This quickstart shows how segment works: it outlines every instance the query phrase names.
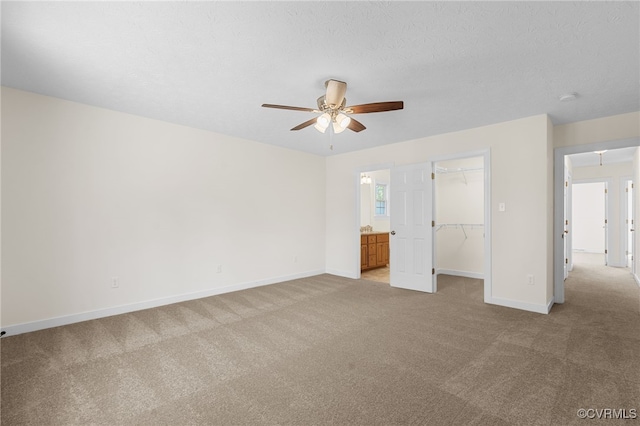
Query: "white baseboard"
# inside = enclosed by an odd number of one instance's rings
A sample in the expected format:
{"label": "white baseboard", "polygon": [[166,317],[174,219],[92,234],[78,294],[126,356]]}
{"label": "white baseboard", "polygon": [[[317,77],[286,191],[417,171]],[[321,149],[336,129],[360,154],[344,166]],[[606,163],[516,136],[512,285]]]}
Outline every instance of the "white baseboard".
{"label": "white baseboard", "polygon": [[458,270],[444,269],[440,268],[436,270],[436,274],[441,274],[471,278],[478,279],[484,279],[484,273],[478,272],[464,271]]}
{"label": "white baseboard", "polygon": [[325,272],[325,273],[351,279],[358,279],[358,278],[355,273],[351,272],[342,271],[328,268]]}
{"label": "white baseboard", "polygon": [[632,274],[632,275],[634,278],[638,286],[640,287],[640,276],[639,278],[637,274]]}
{"label": "white baseboard", "polygon": [[549,314],[553,305],[555,304],[555,301],[553,297],[547,304],[546,314]]}
{"label": "white baseboard", "polygon": [[518,301],[502,298],[492,298],[488,300],[486,298],[484,303],[487,303],[506,307],[528,311],[543,314],[548,314],[551,308],[554,303],[553,299],[546,304],[536,304]]}
{"label": "white baseboard", "polygon": [[242,283],[195,292],[182,294],[107,308],[98,310],[68,315],[30,322],[2,327],[2,330],[6,332],[5,336],[9,336],[61,326],[126,313],[192,300],[228,293],[263,286],[323,274],[325,270],[318,270]]}

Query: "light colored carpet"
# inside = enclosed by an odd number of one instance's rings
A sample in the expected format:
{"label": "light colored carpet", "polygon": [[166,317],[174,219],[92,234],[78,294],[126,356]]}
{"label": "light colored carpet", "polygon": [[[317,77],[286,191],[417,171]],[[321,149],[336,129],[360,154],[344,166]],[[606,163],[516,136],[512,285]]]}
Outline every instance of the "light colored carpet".
{"label": "light colored carpet", "polygon": [[1,339],[2,425],[191,425],[327,424],[348,425],[432,424],[437,425],[594,424],[575,415],[579,408],[640,409],[640,303],[638,287],[628,274],[608,274],[594,266],[578,266],[566,284],[567,304],[555,306],[549,316],[483,304],[481,280],[439,276],[439,292],[433,295],[397,289],[372,281],[358,281],[324,275]]}

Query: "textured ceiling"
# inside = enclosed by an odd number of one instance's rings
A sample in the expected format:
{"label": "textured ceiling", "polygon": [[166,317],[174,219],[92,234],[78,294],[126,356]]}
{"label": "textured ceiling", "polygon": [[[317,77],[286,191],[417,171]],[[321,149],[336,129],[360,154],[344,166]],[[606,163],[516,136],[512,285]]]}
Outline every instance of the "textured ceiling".
{"label": "textured ceiling", "polygon": [[[2,85],[322,155],[329,155],[546,113],[558,124],[640,110],[640,2],[140,2],[2,2]],[[314,108],[328,77],[348,82],[347,104],[404,100],[405,110],[356,116],[368,129],[360,133],[321,134],[311,127],[294,133],[288,129],[312,117],[311,113],[260,108],[262,102]],[[557,97],[568,92],[580,93],[576,102],[560,102]]]}

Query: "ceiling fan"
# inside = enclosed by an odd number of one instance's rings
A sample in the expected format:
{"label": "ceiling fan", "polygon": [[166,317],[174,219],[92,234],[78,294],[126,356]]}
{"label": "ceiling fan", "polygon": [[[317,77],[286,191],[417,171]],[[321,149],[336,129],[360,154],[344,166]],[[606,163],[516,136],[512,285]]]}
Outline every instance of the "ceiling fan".
{"label": "ceiling fan", "polygon": [[270,104],[262,104],[262,107],[319,113],[320,115],[302,123],[290,129],[293,131],[302,129],[312,125],[323,134],[331,123],[335,133],[340,133],[347,128],[355,132],[359,132],[366,129],[364,125],[358,121],[348,116],[348,114],[357,114],[390,111],[403,109],[403,101],[380,102],[348,106],[346,106],[346,100],[345,96],[347,84],[341,81],[330,79],[325,82],[326,93],[317,99],[318,109]]}

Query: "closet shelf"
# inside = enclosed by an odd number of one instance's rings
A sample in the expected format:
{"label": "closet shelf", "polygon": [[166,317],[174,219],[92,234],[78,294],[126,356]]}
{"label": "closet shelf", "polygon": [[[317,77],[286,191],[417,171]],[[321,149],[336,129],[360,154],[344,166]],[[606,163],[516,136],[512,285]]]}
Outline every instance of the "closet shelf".
{"label": "closet shelf", "polygon": [[458,223],[450,223],[446,224],[436,224],[436,231],[440,231],[442,229],[461,229],[465,237],[465,241],[468,237],[466,231],[467,229],[471,230],[476,229],[480,229],[484,227],[484,224],[478,224]]}
{"label": "closet shelf", "polygon": [[484,170],[484,167],[470,168],[450,168],[436,167],[435,170],[436,173],[440,173],[444,174],[453,173],[465,172],[476,171],[480,171]]}
{"label": "closet shelf", "polygon": [[461,173],[465,182],[465,186],[466,185],[468,184],[466,176],[466,172],[479,171],[483,171],[485,167],[469,168],[450,168],[452,169],[441,167],[435,167],[435,173],[438,174]]}

